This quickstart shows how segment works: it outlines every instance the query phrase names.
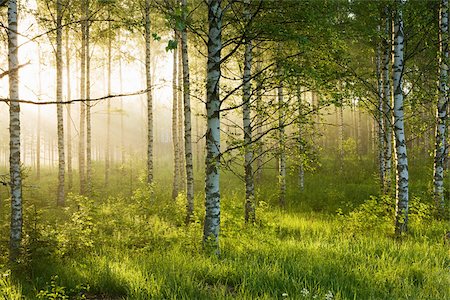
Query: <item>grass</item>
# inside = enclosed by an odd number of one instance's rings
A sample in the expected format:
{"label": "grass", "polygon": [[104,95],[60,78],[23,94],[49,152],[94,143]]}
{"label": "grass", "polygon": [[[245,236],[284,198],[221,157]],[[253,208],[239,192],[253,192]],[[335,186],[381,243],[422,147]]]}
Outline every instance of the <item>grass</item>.
{"label": "grass", "polygon": [[[272,184],[274,175],[268,172],[258,192],[260,203],[257,210],[258,224],[246,226],[243,219],[243,184],[229,175],[222,176],[222,186],[227,187],[222,194],[221,252],[218,257],[203,251],[201,241],[202,233],[203,197],[200,190],[196,195],[195,223],[186,228],[183,224],[184,212],[184,197],[179,197],[175,202],[170,199],[170,185],[158,184],[152,189],[136,182],[134,193],[114,191],[105,192],[101,186],[97,195],[90,199],[73,195],[68,197],[66,209],[58,209],[48,201],[53,173],[47,172],[40,184],[49,188],[40,188],[27,203],[24,247],[27,251],[20,269],[16,270],[14,278],[4,276],[0,278],[0,294],[6,299],[67,299],[80,299],[84,297],[91,299],[450,299],[449,246],[443,243],[443,234],[447,228],[446,224],[429,218],[426,207],[412,216],[411,233],[399,240],[393,238],[381,223],[389,223],[390,218],[382,215],[383,209],[372,211],[372,206],[378,208],[383,202],[365,202],[377,189],[372,168],[365,168],[352,180],[351,175],[339,177],[326,170],[330,167],[325,162],[315,175],[308,175],[304,192],[294,191],[295,177],[290,178],[289,203],[287,210],[277,208],[277,195]],[[7,233],[6,216],[3,210],[2,234]],[[170,183],[170,174],[166,174],[156,182]],[[6,257],[2,256],[0,262],[6,272]],[[343,215],[335,214],[337,208],[342,208]],[[119,183],[121,177],[116,175],[115,179]]]}

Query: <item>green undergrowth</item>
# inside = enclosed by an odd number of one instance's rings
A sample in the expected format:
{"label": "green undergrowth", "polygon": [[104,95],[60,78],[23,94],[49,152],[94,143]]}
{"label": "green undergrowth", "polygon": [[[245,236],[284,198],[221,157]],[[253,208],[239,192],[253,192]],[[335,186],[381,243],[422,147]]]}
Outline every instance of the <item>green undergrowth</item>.
{"label": "green undergrowth", "polygon": [[[143,172],[127,173],[120,168],[113,170],[111,189],[101,185],[101,176],[97,174],[94,193],[91,197],[83,197],[74,193],[68,195],[65,207],[59,209],[49,200],[54,192],[54,173],[44,171],[39,185],[27,184],[24,193],[24,243],[20,266],[10,271],[7,266],[8,200],[3,201],[0,213],[1,249],[0,262],[0,299],[282,299],[450,299],[450,248],[444,239],[448,221],[435,221],[425,179],[417,176],[413,182],[408,233],[400,238],[393,237],[394,198],[376,196],[377,184],[371,163],[366,163],[355,178],[350,176],[354,163],[340,177],[328,170],[335,167],[325,160],[315,174],[306,174],[304,191],[298,191],[294,172],[288,178],[287,208],[279,209],[275,175],[268,171],[257,185],[257,223],[245,226],[243,214],[243,183],[225,173],[220,180],[222,185],[220,254],[216,256],[204,251],[202,245],[202,226],[204,211],[201,175],[197,177],[194,222],[188,226],[184,225],[186,199],[182,194],[175,200],[170,199],[171,189],[170,173],[159,175],[153,187],[140,183]],[[133,181],[133,187],[125,186],[123,181]]]}
{"label": "green undergrowth", "polygon": [[[59,222],[51,222],[47,211],[27,212],[27,222],[37,225],[26,232],[25,255],[21,268],[13,281],[7,272],[0,280],[0,290],[7,299],[20,299],[20,294],[26,299],[298,299],[450,299],[449,249],[442,239],[445,228],[443,224],[427,218],[426,208],[414,218],[422,218],[417,224],[426,222],[427,226],[417,226],[411,230],[417,232],[397,240],[387,234],[389,219],[383,212],[383,200],[369,200],[349,214],[335,216],[313,213],[285,213],[262,202],[258,208],[258,222],[254,225],[244,225],[237,194],[232,194],[223,199],[221,246],[220,256],[212,256],[202,250],[201,239],[202,234],[201,209],[196,210],[195,222],[187,227],[183,225],[185,197],[179,196],[176,201],[159,201],[152,188],[143,186],[130,197],[109,197],[105,202],[98,202],[76,195],[69,196],[67,207],[59,211]],[[196,207],[200,207],[201,198],[198,194]],[[382,207],[379,211],[372,211],[373,207]]]}

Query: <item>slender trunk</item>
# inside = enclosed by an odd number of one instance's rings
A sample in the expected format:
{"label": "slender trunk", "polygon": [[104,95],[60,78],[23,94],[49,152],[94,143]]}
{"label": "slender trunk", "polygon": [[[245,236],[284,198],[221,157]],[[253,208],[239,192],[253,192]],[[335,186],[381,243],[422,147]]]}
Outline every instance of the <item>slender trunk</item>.
{"label": "slender trunk", "polygon": [[[188,39],[186,25],[181,32],[182,65],[183,69],[183,88],[184,110],[184,126],[185,132],[184,136],[185,150],[186,174],[186,194],[187,198],[186,209],[187,213],[186,218],[186,223],[191,223],[194,211],[194,173],[193,168],[192,133],[191,113],[190,92],[190,76],[189,67],[188,44]],[[187,0],[182,0],[182,4],[183,18],[186,23],[187,20]]]}
{"label": "slender trunk", "polygon": [[280,78],[280,82],[277,89],[278,97],[279,124],[279,172],[278,176],[279,184],[279,203],[281,207],[284,207],[286,203],[285,199],[286,191],[286,164],[285,141],[286,137],[285,136],[285,107],[283,89],[283,83],[281,77],[281,69],[278,65],[278,70]]}
{"label": "slender trunk", "polygon": [[[36,171],[37,181],[40,181],[41,173],[41,105],[38,105],[37,116],[37,132],[36,153]],[[38,95],[39,95],[38,99],[41,100],[42,92],[42,74],[41,52],[39,47],[38,52],[38,64],[39,68],[38,79]]]}
{"label": "slender trunk", "polygon": [[147,90],[146,94],[147,98],[147,122],[148,126],[147,131],[147,183],[152,185],[153,181],[153,107],[151,77],[151,57],[150,38],[151,34],[150,11],[150,0],[146,0],[145,5],[145,58],[146,80],[146,86]]}
{"label": "slender trunk", "polygon": [[[185,195],[186,181],[186,170],[185,165],[186,163],[185,158],[184,135],[184,128],[183,105],[183,100],[184,96],[183,89],[183,71],[182,67],[183,63],[182,58],[182,50],[179,46],[178,61],[178,119],[177,117],[178,125],[178,132],[179,144],[180,148],[179,153],[180,157],[179,158],[180,165],[179,169],[180,173],[180,191]],[[179,43],[181,46],[181,38],[179,35]]]}
{"label": "slender trunk", "polygon": [[[124,166],[126,161],[125,156],[125,151],[124,130],[124,113],[123,98],[120,98],[120,127],[121,151],[120,149],[121,157],[121,165]],[[119,83],[120,93],[124,92],[123,91],[123,79],[122,66],[122,62],[121,55],[119,55],[119,77],[120,85]]]}
{"label": "slender trunk", "polygon": [[443,216],[445,207],[444,196],[444,165],[446,150],[447,109],[448,101],[448,60],[449,56],[448,49],[448,39],[449,35],[448,30],[448,0],[441,0],[440,19],[440,30],[439,34],[440,38],[440,61],[439,98],[437,108],[436,137],[434,161],[434,178],[433,182],[434,186],[434,196],[437,209],[440,215]]}
{"label": "slender trunk", "polygon": [[179,171],[180,165],[179,159],[180,157],[179,152],[180,148],[178,142],[179,142],[178,133],[178,92],[177,83],[178,75],[177,77],[178,72],[177,68],[178,62],[178,51],[174,50],[173,53],[173,76],[172,87],[173,95],[172,99],[173,103],[172,110],[172,136],[174,159],[174,170],[172,194],[172,198],[175,199],[178,195],[180,187],[180,169]]}
{"label": "slender trunk", "polygon": [[299,158],[298,173],[298,186],[301,191],[305,190],[304,189],[304,164],[303,160],[304,150],[304,140],[303,133],[304,135],[303,122],[303,112],[302,93],[300,83],[299,81],[297,84],[297,90],[298,112],[298,147],[299,155],[298,160]]}
{"label": "slender trunk", "polygon": [[206,144],[206,150],[205,173],[206,177],[205,182],[205,216],[203,236],[203,241],[218,252],[220,223],[220,199],[219,176],[220,142],[220,109],[219,84],[221,73],[222,26],[223,14],[221,6],[221,0],[208,0],[208,21],[209,25],[208,44],[207,79],[207,99],[206,103],[207,121]]}
{"label": "slender trunk", "polygon": [[[256,218],[255,211],[254,177],[252,166],[253,156],[251,116],[251,87],[252,83],[251,80],[252,54],[252,42],[251,37],[245,35],[244,71],[243,76],[243,118],[244,140],[244,161],[245,183],[246,196],[245,201],[245,222],[250,223],[254,223]],[[244,18],[247,23],[251,20],[251,14],[249,9],[250,1],[246,0],[244,2],[245,7],[244,12]]]}
{"label": "slender trunk", "polygon": [[385,150],[384,157],[385,161],[384,194],[389,194],[391,190],[392,166],[392,123],[391,84],[390,80],[391,48],[391,24],[390,11],[387,6],[385,9],[385,35],[386,37],[383,41],[383,46],[384,50],[383,57],[383,107],[384,129],[384,138]]}
{"label": "slender trunk", "polygon": [[[90,91],[90,23],[89,19],[86,23],[86,168],[87,190],[89,196],[92,192],[92,146],[91,121],[91,114]],[[88,0],[85,8],[87,19],[90,15],[89,5],[90,1]]]}
{"label": "slender trunk", "polygon": [[[263,142],[262,138],[260,138],[263,133],[263,129],[262,125],[263,121],[262,92],[262,81],[260,80],[261,76],[260,74],[261,70],[261,59],[262,58],[258,58],[256,62],[256,68],[255,73],[259,74],[257,78],[256,103],[256,112],[257,116],[256,127],[257,125],[256,134],[259,139],[257,144],[256,173],[256,179],[259,183],[262,178],[263,154]],[[259,57],[260,52],[258,56]]]}
{"label": "slender trunk", "polygon": [[396,205],[396,216],[395,231],[397,235],[399,235],[407,231],[408,215],[408,186],[409,180],[407,154],[405,134],[404,123],[403,94],[403,87],[402,80],[404,65],[404,38],[402,12],[403,0],[397,0],[398,5],[395,17],[395,26],[394,73],[393,79],[394,83],[394,117],[395,139],[396,168],[397,172]]}
{"label": "slender trunk", "polygon": [[16,262],[20,254],[21,241],[22,237],[22,225],[23,221],[22,212],[22,185],[21,170],[20,147],[20,136],[21,132],[20,123],[20,104],[13,101],[19,99],[19,73],[17,68],[19,64],[18,59],[18,41],[17,32],[18,28],[17,11],[17,4],[16,0],[9,0],[8,5],[8,52],[9,76],[10,112],[10,121],[9,125],[10,137],[10,177],[11,199],[11,212],[10,235],[10,262]]}
{"label": "slender trunk", "polygon": [[[108,99],[107,106],[107,121],[106,138],[105,161],[105,186],[109,186],[110,168],[110,163],[111,131],[111,104]],[[112,62],[112,39],[111,35],[112,35],[111,23],[112,22],[108,21],[108,48],[107,59],[108,63],[107,68],[107,94],[111,96],[111,84]],[[108,6],[108,20],[110,20],[110,6]]]}
{"label": "slender trunk", "polygon": [[[85,139],[86,110],[86,101],[80,103],[80,118],[79,141],[79,161],[80,193],[82,195],[86,193],[85,162],[85,146],[86,148]],[[83,19],[81,25],[81,53],[80,57],[81,63],[80,90],[80,98],[86,100],[86,38],[87,16],[84,10]],[[86,6],[87,0],[84,0],[83,5]]]}
{"label": "slender trunk", "polygon": [[[379,166],[380,186],[380,190],[382,194],[385,190],[385,163],[384,140],[384,136],[385,128],[384,123],[383,100],[383,85],[381,73],[381,47],[380,43],[377,43],[376,58],[376,67],[377,85],[378,91],[377,89],[378,105],[378,134]],[[379,24],[376,31],[380,32],[382,30]]]}
{"label": "slender trunk", "polygon": [[[58,183],[57,204],[60,206],[64,205],[65,201],[65,165],[64,142],[64,131],[63,108],[63,104],[59,103],[57,105],[57,125],[58,147]],[[63,72],[62,49],[62,0],[58,0],[56,4],[57,8],[57,12],[56,49],[56,97],[58,102],[63,102],[62,96]]]}
{"label": "slender trunk", "polygon": [[[73,182],[72,159],[72,137],[71,126],[72,128],[71,120],[72,116],[71,115],[71,104],[67,104],[66,109],[67,107],[67,120],[66,124],[67,130],[67,163],[68,185],[68,190],[71,190],[73,186]],[[66,38],[66,75],[67,95],[66,100],[69,101],[71,100],[71,85],[70,56],[69,33],[69,28],[67,26],[65,40]]]}
{"label": "slender trunk", "polygon": [[344,115],[343,102],[341,102],[341,104],[339,108],[339,170],[342,175],[344,168],[344,146],[343,148],[344,142]]}

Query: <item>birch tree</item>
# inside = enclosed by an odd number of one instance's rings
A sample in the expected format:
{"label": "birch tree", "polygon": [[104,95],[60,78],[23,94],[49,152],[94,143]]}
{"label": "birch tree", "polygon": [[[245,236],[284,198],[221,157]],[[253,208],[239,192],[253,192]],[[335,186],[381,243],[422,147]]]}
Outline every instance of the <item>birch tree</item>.
{"label": "birch tree", "polygon": [[146,82],[147,110],[147,126],[148,124],[147,133],[147,183],[149,184],[153,183],[153,104],[152,93],[151,70],[151,33],[150,4],[150,0],[145,0],[145,6],[144,10],[145,18],[145,62]]}
{"label": "birch tree", "polygon": [[90,51],[90,0],[86,0],[86,4],[84,8],[86,18],[86,29],[85,27],[86,35],[86,58],[85,56],[86,62],[86,100],[86,169],[87,191],[90,196],[92,189],[92,140],[91,117],[91,110],[90,95],[91,85],[90,78],[91,80],[90,72],[91,74]]}
{"label": "birch tree", "polygon": [[[107,82],[107,91],[108,95],[111,95],[112,88],[111,80],[112,82],[111,74],[112,76],[112,35],[111,20],[110,22],[111,16],[111,7],[108,1],[107,6],[108,23],[107,46],[107,71],[108,75]],[[111,153],[110,155],[111,139],[111,104],[109,100],[107,103],[107,119],[106,140],[105,163],[105,186],[108,186],[109,182],[110,172],[110,159]]]}
{"label": "birch tree", "polygon": [[384,126],[384,134],[385,152],[384,157],[385,165],[384,169],[385,173],[384,180],[384,194],[389,194],[391,189],[392,161],[392,126],[391,83],[391,74],[390,70],[392,41],[391,39],[392,35],[391,24],[391,13],[389,7],[386,6],[384,10],[384,26],[385,24],[383,43],[383,62],[382,60],[383,68],[383,95],[384,99],[383,104]]}
{"label": "birch tree", "polygon": [[[66,124],[67,132],[67,164],[68,184],[68,188],[69,192],[72,188],[73,184],[72,156],[72,134],[71,130],[72,124],[71,125],[72,120],[71,109],[71,104],[67,104],[67,120]],[[71,62],[70,57],[71,51],[70,53],[69,36],[69,26],[66,29],[65,41],[66,47],[65,51],[66,53],[66,83],[67,87],[66,100],[69,101],[71,100],[71,70],[70,66]]]}
{"label": "birch tree", "polygon": [[[85,133],[86,125],[86,102],[80,102],[80,118],[79,141],[79,174],[80,194],[85,194],[86,192],[85,162],[85,151],[86,147],[85,140],[86,131]],[[81,22],[81,36],[80,67],[80,98],[86,100],[86,37],[87,17],[86,12],[83,8],[87,6],[87,0],[83,0],[82,4],[83,18]]]}
{"label": "birch tree", "polygon": [[279,175],[278,173],[279,195],[279,202],[280,206],[284,207],[286,203],[285,194],[286,196],[286,159],[285,142],[286,138],[285,133],[285,105],[284,100],[283,87],[281,66],[277,65],[278,70],[278,74],[280,77],[280,81],[277,89],[278,99],[279,125],[279,156],[278,160],[279,162],[278,167]]}
{"label": "birch tree", "polygon": [[448,39],[449,35],[448,30],[448,8],[449,10],[448,0],[441,0],[440,7],[440,28],[439,36],[440,40],[439,65],[440,70],[439,83],[439,96],[436,115],[436,138],[435,143],[434,166],[433,187],[434,185],[434,197],[439,214],[443,215],[445,206],[444,197],[444,163],[446,152],[447,111],[448,101],[448,59],[449,55],[448,50]]}
{"label": "birch tree", "polygon": [[[57,125],[58,147],[58,183],[57,204],[61,206],[64,205],[65,199],[65,190],[64,192],[65,184],[65,169],[64,134],[63,105],[59,103],[57,105]],[[56,5],[56,22],[57,20],[56,27],[57,25],[56,32],[56,98],[58,102],[62,102],[63,101],[62,96],[62,75],[63,68],[62,53],[62,17],[63,9],[62,0],[57,0]]]}
{"label": "birch tree", "polygon": [[[386,177],[385,168],[386,165],[385,160],[385,155],[384,148],[385,150],[384,136],[385,128],[384,124],[385,122],[383,106],[383,87],[381,71],[381,44],[377,40],[376,55],[376,66],[377,88],[377,98],[378,104],[377,108],[378,112],[378,141],[379,169],[381,192],[382,194],[385,190],[385,175]],[[379,33],[381,32],[381,27],[379,24],[376,31]]]}
{"label": "birch tree", "polygon": [[183,27],[181,31],[181,51],[183,75],[183,89],[184,111],[184,139],[185,151],[186,173],[186,190],[187,202],[186,206],[187,212],[186,219],[186,223],[190,223],[192,219],[194,210],[194,182],[193,161],[192,138],[191,106],[190,97],[190,79],[189,64],[188,47],[187,22],[187,0],[182,0],[182,9]]}
{"label": "birch tree", "polygon": [[405,136],[404,119],[403,74],[404,64],[404,39],[402,11],[404,0],[396,0],[395,22],[394,25],[394,55],[393,76],[394,98],[394,122],[395,138],[396,170],[397,184],[396,191],[395,232],[398,235],[407,232],[409,195],[408,189],[409,179],[406,140]]}
{"label": "birch tree", "polygon": [[[251,80],[252,54],[252,41],[247,28],[244,33],[244,43],[245,47],[244,60],[243,85],[243,118],[244,140],[244,161],[245,183],[246,196],[245,201],[245,221],[249,223],[254,223],[256,218],[255,213],[254,178],[252,166],[253,156],[252,142],[251,105]],[[250,4],[250,0],[244,0],[244,20],[248,25],[251,20],[251,13],[249,8]]]}
{"label": "birch tree", "polygon": [[16,0],[9,0],[8,5],[8,56],[9,78],[10,112],[9,130],[10,132],[10,157],[9,155],[10,166],[11,209],[10,240],[10,261],[15,262],[20,254],[20,248],[22,236],[22,225],[23,221],[22,212],[22,189],[21,166],[20,143],[21,126],[20,125],[20,104],[14,101],[19,99],[18,44],[18,21],[17,17],[18,13]]}
{"label": "birch tree", "polygon": [[222,0],[208,0],[208,25],[209,23],[207,51],[208,55],[207,63],[206,106],[207,120],[206,143],[206,168],[205,173],[206,177],[205,182],[205,217],[203,235],[203,240],[218,252],[220,223],[220,199],[219,176],[220,142],[220,109],[219,86],[221,71],[222,28],[223,14],[222,5]]}
{"label": "birch tree", "polygon": [[[179,142],[178,133],[178,89],[177,85],[178,73],[177,67],[178,63],[178,52],[175,48],[173,51],[173,60],[172,83],[172,138],[174,158],[174,171],[173,175],[172,198],[175,199],[179,193],[180,177],[180,164],[179,157],[180,159],[179,150],[180,148],[178,142]],[[176,31],[174,35],[176,36]]]}

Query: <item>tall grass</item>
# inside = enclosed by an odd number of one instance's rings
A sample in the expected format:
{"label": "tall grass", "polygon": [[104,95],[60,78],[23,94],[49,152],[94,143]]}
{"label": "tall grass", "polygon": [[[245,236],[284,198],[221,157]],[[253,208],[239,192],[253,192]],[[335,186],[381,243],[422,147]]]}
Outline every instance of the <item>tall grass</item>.
{"label": "tall grass", "polygon": [[[276,175],[268,172],[258,188],[257,224],[245,226],[243,216],[243,183],[226,173],[222,178],[222,213],[220,255],[212,256],[202,249],[203,196],[201,179],[197,181],[195,222],[187,227],[183,224],[185,209],[183,195],[173,201],[170,197],[170,172],[161,174],[153,188],[138,182],[139,171],[125,177],[133,180],[133,190],[123,189],[123,170],[115,170],[114,184],[110,188],[101,186],[101,177],[97,176],[97,192],[91,198],[69,195],[65,209],[56,208],[52,200],[54,172],[44,173],[38,189],[26,196],[24,256],[21,267],[12,280],[7,276],[0,278],[0,294],[5,299],[58,299],[153,299],[435,299],[450,299],[450,262],[448,245],[444,245],[442,237],[448,225],[430,218],[427,206],[420,206],[413,215],[410,234],[397,241],[388,232],[392,200],[369,199],[369,195],[376,195],[377,187],[371,162],[352,178],[351,165],[347,175],[339,176],[331,172],[333,161],[324,162],[316,174],[308,174],[305,192],[296,190],[294,176],[290,177],[289,206],[282,211],[277,204]],[[2,210],[2,235],[7,233],[7,210]],[[6,254],[0,257],[0,267],[6,271]],[[424,183],[426,179],[416,178],[418,183]],[[427,203],[416,197],[420,203]]]}

